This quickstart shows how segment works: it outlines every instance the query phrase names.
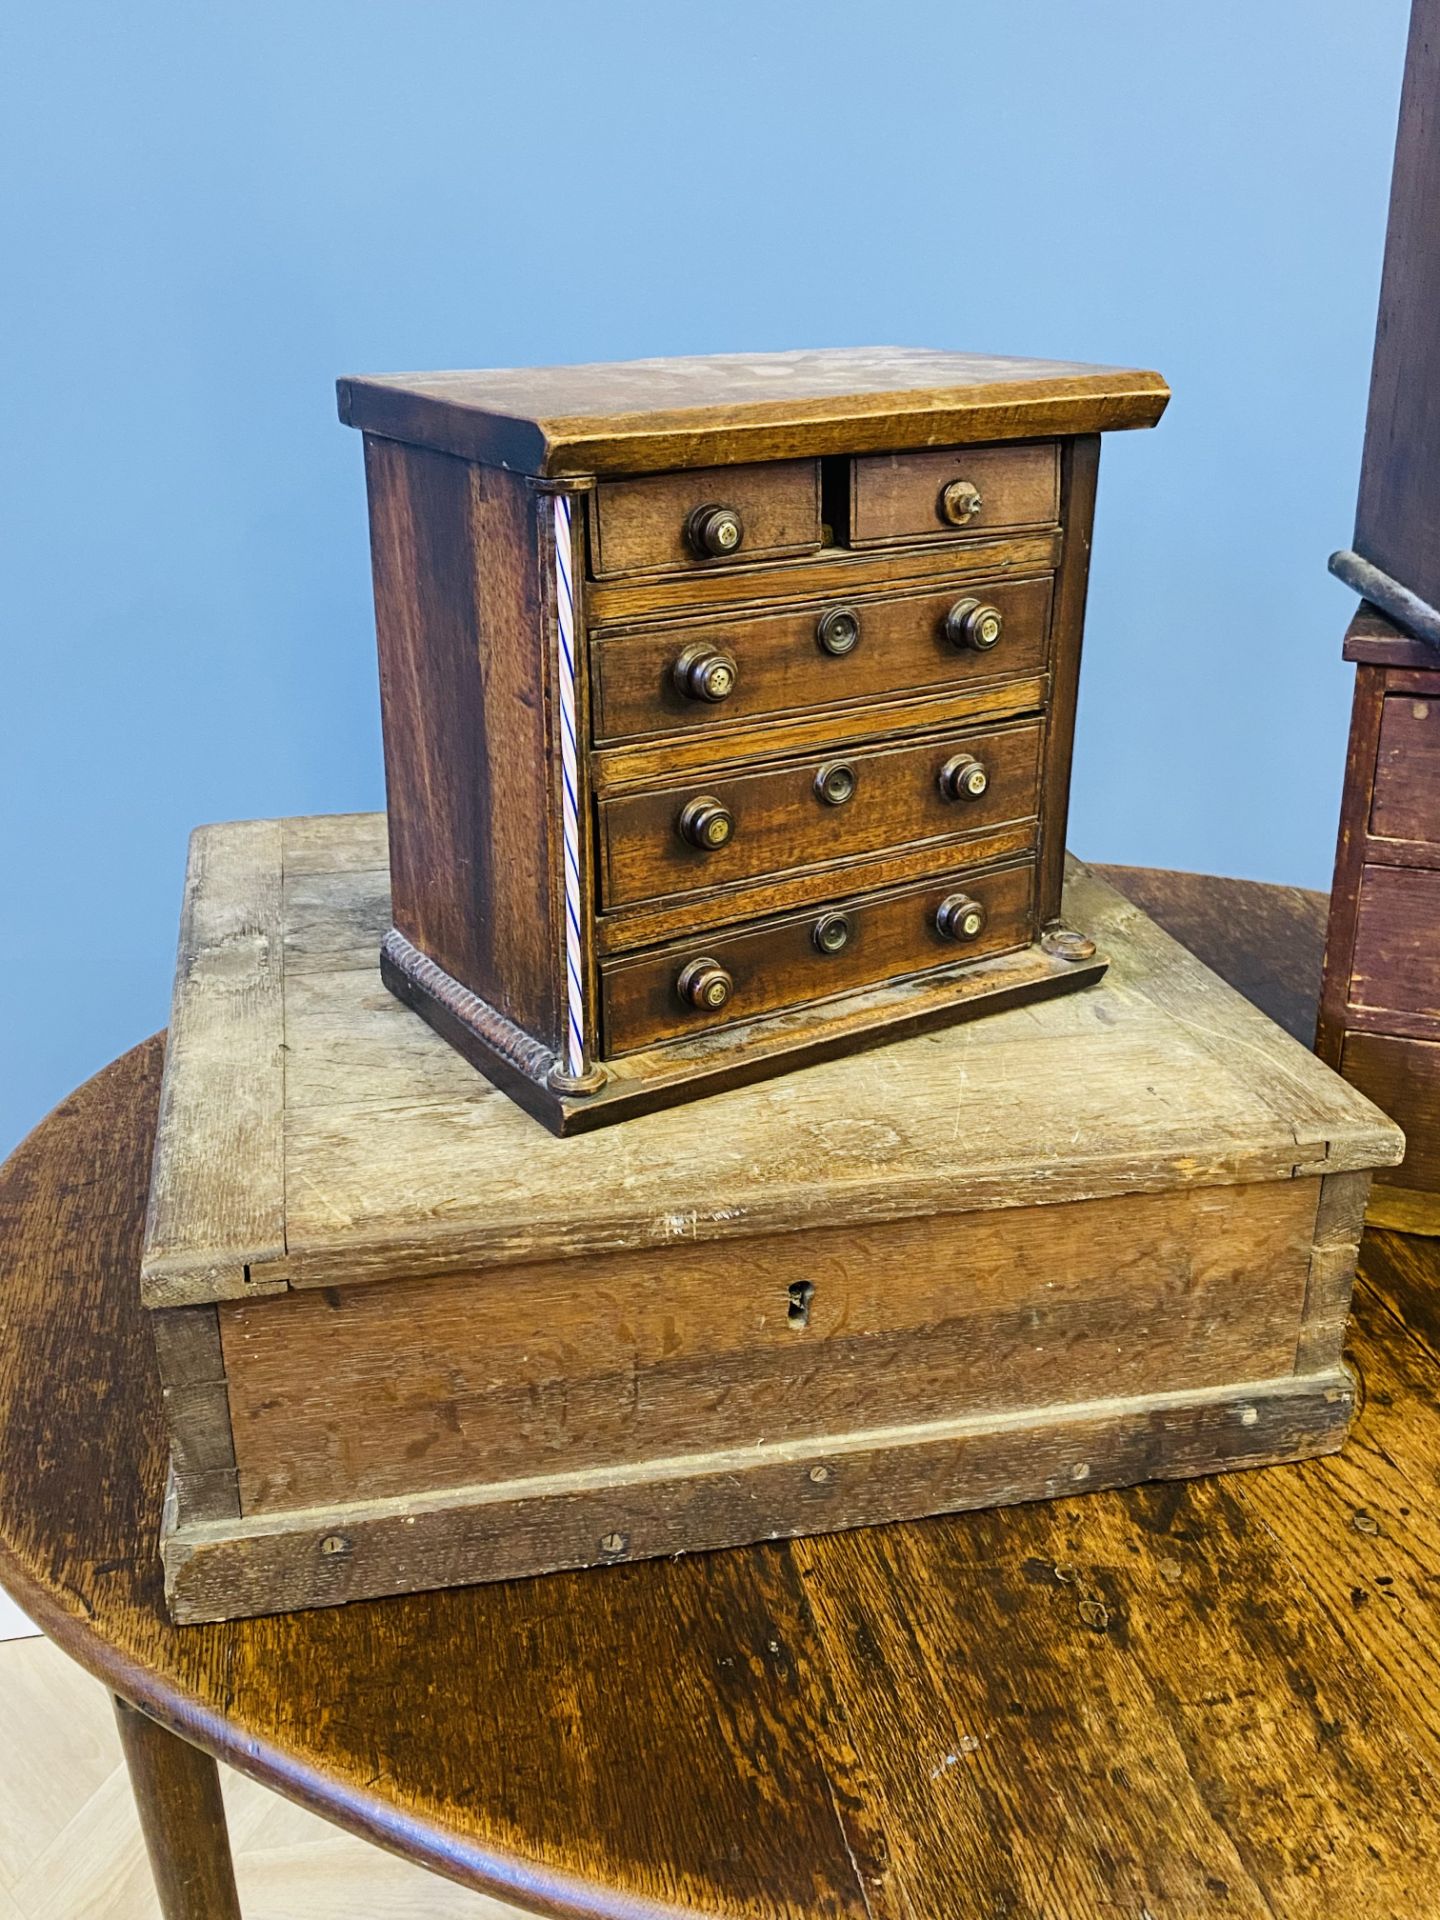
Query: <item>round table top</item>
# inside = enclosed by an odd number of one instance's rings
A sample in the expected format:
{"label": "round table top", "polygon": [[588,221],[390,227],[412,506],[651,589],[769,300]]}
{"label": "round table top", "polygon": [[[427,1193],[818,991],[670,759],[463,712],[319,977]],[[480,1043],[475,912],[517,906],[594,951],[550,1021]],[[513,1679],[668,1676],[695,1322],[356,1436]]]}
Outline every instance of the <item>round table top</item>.
{"label": "round table top", "polygon": [[[40,1125],[0,1177],[0,1580],[53,1638],[111,1688],[219,1757],[361,1834],[468,1884],[543,1910],[591,1915],[854,1916],[854,1920],[943,1920],[943,1916],[1304,1916],[1430,1912],[1440,1839],[1440,1290],[1432,1243],[1367,1235],[1352,1332],[1364,1410],[1343,1453],[1296,1466],[233,1624],[171,1628],[163,1612],[156,1542],[165,1469],[159,1390],[135,1284],[162,1045],[152,1039],[98,1075]],[[1108,876],[1294,1032],[1309,1038],[1323,930],[1322,898],[1253,884],[1131,870]]]}

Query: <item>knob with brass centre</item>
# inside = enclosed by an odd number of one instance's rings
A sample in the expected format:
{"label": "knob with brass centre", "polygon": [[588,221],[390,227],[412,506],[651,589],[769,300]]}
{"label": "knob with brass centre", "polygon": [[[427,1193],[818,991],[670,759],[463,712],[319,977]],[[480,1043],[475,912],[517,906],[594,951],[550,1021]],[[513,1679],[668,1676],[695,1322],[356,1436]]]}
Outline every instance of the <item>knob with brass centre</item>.
{"label": "knob with brass centre", "polygon": [[730,697],[738,681],[738,667],[733,655],[706,643],[698,642],[685,647],[675,661],[672,671],[673,682],[680,693],[691,699],[719,703]]}
{"label": "knob with brass centre", "polygon": [[970,753],[956,753],[945,762],[939,773],[939,784],[942,795],[949,800],[978,800],[988,791],[989,781],[988,771],[983,762]]}
{"label": "knob with brass centre", "polygon": [[743,521],[737,509],[721,505],[707,504],[696,507],[687,518],[685,533],[688,545],[700,558],[721,558],[730,556],[739,550],[743,543],[744,535]]}
{"label": "knob with brass centre", "polygon": [[849,942],[852,930],[851,921],[845,913],[833,912],[821,915],[812,928],[812,942],[820,953],[830,955],[840,952]]}
{"label": "knob with brass centre", "polygon": [[819,799],[829,805],[838,806],[849,802],[854,795],[858,782],[856,771],[850,764],[838,761],[824,763],[817,771],[814,781],[814,791]]}
{"label": "knob with brass centre", "polygon": [[719,799],[711,795],[699,795],[686,802],[679,815],[677,825],[681,837],[701,850],[714,851],[724,847],[731,840],[735,826],[734,816]]}
{"label": "knob with brass centre", "polygon": [[858,644],[860,636],[859,614],[853,607],[843,605],[829,608],[819,619],[816,630],[816,641],[821,650],[832,656],[839,657],[851,653]]}
{"label": "knob with brass centre", "polygon": [[973,598],[958,600],[945,617],[944,634],[952,645],[986,652],[997,644],[1003,633],[1003,617],[997,608]]}
{"label": "knob with brass centre", "polygon": [[977,938],[986,925],[986,910],[980,902],[961,891],[945,897],[936,911],[935,924],[938,932],[944,937],[958,941],[968,941]]}
{"label": "knob with brass centre", "polygon": [[711,957],[702,956],[691,960],[681,970],[676,981],[677,994],[683,1003],[702,1012],[717,1012],[725,1007],[731,998],[734,988],[733,978],[723,966]]}
{"label": "knob with brass centre", "polygon": [[973,482],[965,479],[958,479],[946,485],[941,494],[939,503],[940,517],[953,526],[966,526],[983,510],[983,497]]}

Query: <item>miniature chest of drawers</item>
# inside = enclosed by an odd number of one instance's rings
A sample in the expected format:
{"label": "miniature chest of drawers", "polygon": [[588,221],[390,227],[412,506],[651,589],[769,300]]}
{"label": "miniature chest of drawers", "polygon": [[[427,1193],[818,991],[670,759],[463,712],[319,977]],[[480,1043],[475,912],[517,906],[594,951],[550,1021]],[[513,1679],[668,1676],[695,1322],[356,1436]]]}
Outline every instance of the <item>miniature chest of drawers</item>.
{"label": "miniature chest of drawers", "polygon": [[1069,773],[1100,432],[1155,423],[1169,394],[1154,373],[903,349],[867,349],[342,380],[341,418],[364,430],[386,755],[394,922],[381,950],[385,982],[498,1085],[557,1133],[576,1131],[885,1038],[1088,983],[1105,965],[1086,931],[1058,924]]}

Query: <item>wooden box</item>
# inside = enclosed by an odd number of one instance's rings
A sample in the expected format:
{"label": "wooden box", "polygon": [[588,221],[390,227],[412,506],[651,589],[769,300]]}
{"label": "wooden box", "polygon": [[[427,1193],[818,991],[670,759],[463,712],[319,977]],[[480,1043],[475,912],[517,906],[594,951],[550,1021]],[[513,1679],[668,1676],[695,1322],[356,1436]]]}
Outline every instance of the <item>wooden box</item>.
{"label": "wooden box", "polygon": [[1088,931],[1058,925],[1069,775],[1100,432],[1154,424],[1169,394],[1155,373],[886,348],[342,380],[341,416],[364,431],[388,788],[394,924],[383,930],[383,978],[477,1066],[555,1132],[574,1132],[909,1031],[1089,983],[1104,969]]}
{"label": "wooden box", "polygon": [[1099,986],[566,1141],[549,1138],[381,986],[374,953],[389,912],[383,821],[360,816],[206,827],[192,844],[143,1266],[172,1440],[173,1478],[162,1551],[176,1620],[230,1617],[850,1526],[1306,1455],[1340,1445],[1353,1401],[1339,1355],[1370,1168],[1397,1160],[1402,1137],[1376,1109],[1083,868],[1071,872],[1066,907],[1105,939],[1111,968]]}

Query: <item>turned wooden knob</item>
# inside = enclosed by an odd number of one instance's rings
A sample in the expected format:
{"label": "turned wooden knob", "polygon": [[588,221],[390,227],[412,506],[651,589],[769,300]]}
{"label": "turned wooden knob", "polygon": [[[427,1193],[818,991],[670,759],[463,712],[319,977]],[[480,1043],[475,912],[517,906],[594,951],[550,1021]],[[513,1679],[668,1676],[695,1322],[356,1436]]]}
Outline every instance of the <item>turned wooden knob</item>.
{"label": "turned wooden knob", "polygon": [[852,924],[848,915],[840,912],[831,912],[822,915],[814,924],[812,931],[812,942],[820,953],[830,955],[840,952],[849,942],[852,931]]}
{"label": "turned wooden knob", "polygon": [[712,958],[703,956],[688,961],[677,977],[676,990],[683,1003],[701,1012],[717,1012],[729,1002],[734,990],[733,978],[723,966]]}
{"label": "turned wooden knob", "polygon": [[814,781],[814,791],[820,800],[831,806],[839,806],[848,802],[853,798],[858,782],[858,777],[853,766],[843,761],[832,761],[824,764],[817,770]]}
{"label": "turned wooden knob", "polygon": [[732,837],[735,825],[734,816],[720,800],[711,795],[699,795],[687,801],[680,813],[677,824],[680,836],[692,845],[705,851],[713,851],[724,847]]}
{"label": "turned wooden knob", "polygon": [[673,665],[672,678],[677,689],[688,698],[715,703],[722,702],[730,696],[738,682],[738,665],[733,655],[705,643],[695,643],[683,649]]}
{"label": "turned wooden knob", "polygon": [[741,516],[737,509],[721,505],[707,504],[695,508],[689,516],[686,526],[686,539],[692,550],[701,558],[727,557],[738,551],[743,544],[744,530]]}
{"label": "turned wooden knob", "polygon": [[819,619],[816,630],[816,641],[821,650],[832,656],[843,656],[853,651],[860,640],[859,612],[849,606],[837,606],[827,610]]}
{"label": "turned wooden knob", "polygon": [[939,504],[941,519],[954,526],[964,526],[970,523],[983,508],[983,497],[973,482],[965,479],[958,479],[949,483],[942,491]]}
{"label": "turned wooden knob", "polygon": [[983,762],[970,753],[957,753],[945,762],[939,773],[939,784],[942,795],[949,800],[978,800],[988,791],[989,783],[988,771]]}
{"label": "turned wooden knob", "polygon": [[947,615],[944,624],[945,635],[952,645],[983,651],[993,648],[1002,636],[1003,620],[1001,613],[993,606],[973,598],[956,601]]}
{"label": "turned wooden knob", "polygon": [[986,910],[980,902],[961,891],[945,897],[936,912],[935,923],[937,930],[943,937],[958,941],[968,941],[977,938],[986,925]]}

